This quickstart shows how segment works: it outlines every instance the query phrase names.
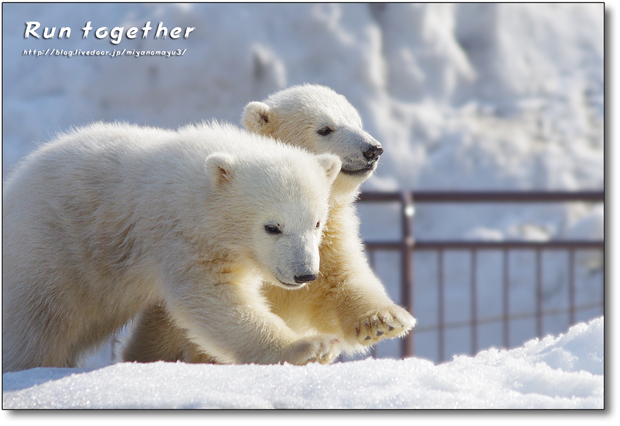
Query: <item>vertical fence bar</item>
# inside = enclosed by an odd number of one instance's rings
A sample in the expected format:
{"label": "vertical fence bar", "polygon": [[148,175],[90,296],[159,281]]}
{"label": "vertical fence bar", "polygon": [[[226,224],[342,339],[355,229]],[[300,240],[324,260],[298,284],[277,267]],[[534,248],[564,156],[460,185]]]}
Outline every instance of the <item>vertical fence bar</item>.
{"label": "vertical fence bar", "polygon": [[439,362],[442,362],[444,359],[444,294],[443,259],[443,249],[439,248],[438,251],[438,354]]}
{"label": "vertical fence bar", "polygon": [[535,252],[536,254],[536,328],[537,336],[542,338],[542,303],[543,299],[542,280],[541,250],[540,248],[537,248]]}
{"label": "vertical fence bar", "polygon": [[568,264],[569,272],[569,282],[568,286],[569,294],[569,326],[575,324],[575,299],[574,266],[574,249],[570,248],[568,252],[569,258]]}
{"label": "vertical fence bar", "polygon": [[[375,271],[375,255],[376,251],[374,250],[367,250],[370,265],[372,270]],[[377,349],[378,345],[373,345],[371,349],[371,354],[370,352],[371,357],[376,359],[377,353]]]}
{"label": "vertical fence bar", "polygon": [[[412,299],[413,289],[413,268],[412,261],[413,235],[411,219],[414,212],[411,193],[407,190],[400,193],[401,211],[401,225],[402,235],[401,258],[401,303],[407,311],[413,314],[413,303]],[[401,340],[401,354],[403,358],[409,357],[413,356],[414,350],[413,333],[411,332]]]}
{"label": "vertical fence bar", "polygon": [[472,355],[475,355],[477,352],[477,293],[476,288],[477,266],[477,251],[474,247],[471,252],[471,264],[470,268],[471,278],[471,288],[470,292],[471,302],[471,341]]}
{"label": "vertical fence bar", "polygon": [[375,270],[375,252],[377,252],[373,249],[366,249],[366,250],[368,254],[369,262],[372,269]]}
{"label": "vertical fence bar", "polygon": [[503,250],[503,330],[504,346],[507,350],[510,346],[509,325],[510,306],[509,308],[509,294],[510,290],[509,279],[509,255],[508,251],[505,247]]}
{"label": "vertical fence bar", "polygon": [[[603,264],[601,262],[601,302],[606,299],[605,298],[605,273]],[[605,303],[601,303],[601,315],[605,314]],[[604,246],[602,250],[601,248],[601,259],[605,258]]]}

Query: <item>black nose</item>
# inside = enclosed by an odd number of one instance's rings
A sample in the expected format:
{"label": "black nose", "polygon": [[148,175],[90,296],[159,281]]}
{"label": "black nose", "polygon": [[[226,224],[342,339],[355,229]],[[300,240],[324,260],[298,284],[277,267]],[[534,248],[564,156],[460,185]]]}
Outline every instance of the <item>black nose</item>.
{"label": "black nose", "polygon": [[364,152],[364,154],[365,158],[370,161],[376,160],[383,152],[383,150],[381,146],[374,146],[374,145]]}
{"label": "black nose", "polygon": [[319,277],[315,274],[310,274],[312,275],[295,276],[294,279],[296,283],[304,283],[313,281],[317,279]]}

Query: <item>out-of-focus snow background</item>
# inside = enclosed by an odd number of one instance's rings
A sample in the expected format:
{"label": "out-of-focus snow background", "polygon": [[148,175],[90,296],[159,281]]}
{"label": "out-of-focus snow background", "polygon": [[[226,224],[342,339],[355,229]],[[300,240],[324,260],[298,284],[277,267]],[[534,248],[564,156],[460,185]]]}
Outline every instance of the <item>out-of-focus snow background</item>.
{"label": "out-of-focus snow background", "polygon": [[[362,188],[370,190],[604,190],[603,120],[604,116],[603,4],[103,4],[61,4],[3,4],[3,180],[25,154],[62,131],[97,120],[118,120],[141,124],[170,127],[212,118],[238,123],[244,104],[296,83],[326,84],[347,97],[360,113],[366,129],[386,148],[377,172]],[[603,239],[603,206],[578,204],[570,205],[493,206],[417,205],[414,225],[416,239]],[[422,327],[434,321],[436,308],[436,258],[431,254],[416,254],[414,314]],[[533,254],[517,253],[510,256],[513,313],[532,311]],[[458,278],[467,275],[467,259],[457,254],[446,258],[446,311],[450,319],[468,318],[469,301]],[[597,253],[581,253],[576,271],[578,301],[587,303],[602,300],[602,260]],[[479,301],[481,316],[496,315],[499,304],[499,262],[493,253],[480,256]],[[398,237],[396,208],[361,207],[363,238],[387,240]],[[561,307],[566,299],[566,258],[554,253],[544,255],[546,305]],[[146,57],[26,56],[22,52],[29,50],[186,50],[182,57]],[[148,20],[153,28],[146,39],[124,39],[117,45],[93,35],[98,27],[143,27]],[[377,271],[394,299],[398,301],[398,255],[380,252],[377,256]],[[438,362],[436,332],[416,335],[416,356]],[[533,319],[513,323],[510,347],[519,347],[535,336]],[[468,334],[458,329],[446,335],[448,356],[470,352]],[[154,39],[158,22],[167,27],[196,27],[187,39]],[[56,27],[54,39],[24,39],[25,22],[40,21],[39,35],[47,28]],[[480,349],[500,345],[500,325],[481,328]],[[567,316],[546,319],[543,332],[557,335],[568,332]],[[378,356],[394,356],[399,342],[388,342],[377,349]],[[109,350],[105,350],[86,365],[94,368],[109,364]],[[578,323],[603,315],[601,309],[577,312]],[[58,40],[59,27],[71,27],[71,37]],[[93,31],[83,40],[81,29],[90,20]]]}

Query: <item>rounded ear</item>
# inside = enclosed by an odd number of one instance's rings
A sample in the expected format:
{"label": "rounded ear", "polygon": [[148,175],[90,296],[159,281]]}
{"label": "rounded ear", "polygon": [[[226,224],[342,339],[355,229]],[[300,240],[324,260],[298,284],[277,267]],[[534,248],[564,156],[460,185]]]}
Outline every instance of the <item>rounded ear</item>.
{"label": "rounded ear", "polygon": [[330,183],[332,183],[336,178],[342,167],[342,163],[339,157],[335,155],[331,154],[323,154],[316,156],[319,163],[323,168]]}
{"label": "rounded ear", "polygon": [[248,103],[244,109],[241,122],[244,127],[248,130],[259,134],[271,120],[271,109],[267,104],[260,102],[254,101],[249,103]]}
{"label": "rounded ear", "polygon": [[220,185],[226,182],[230,182],[233,176],[234,163],[235,161],[231,155],[226,153],[215,153],[209,156],[208,156],[205,162],[205,167],[207,174],[213,182]]}

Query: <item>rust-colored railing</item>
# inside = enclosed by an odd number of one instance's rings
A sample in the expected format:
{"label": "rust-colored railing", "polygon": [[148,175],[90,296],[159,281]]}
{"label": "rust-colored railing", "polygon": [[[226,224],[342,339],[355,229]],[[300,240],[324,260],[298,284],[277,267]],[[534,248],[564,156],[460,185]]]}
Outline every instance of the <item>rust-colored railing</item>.
{"label": "rust-colored railing", "polygon": [[[604,193],[600,191],[558,192],[537,191],[529,192],[482,192],[462,191],[456,192],[405,191],[401,192],[364,192],[360,195],[359,202],[400,202],[401,236],[399,241],[366,241],[365,246],[370,255],[382,250],[397,251],[401,252],[401,304],[412,313],[414,292],[413,271],[413,251],[436,251],[438,255],[438,308],[436,326],[418,327],[401,342],[401,357],[409,357],[414,355],[414,337],[416,333],[434,331],[438,332],[438,352],[440,361],[445,360],[444,337],[446,328],[466,326],[471,327],[471,342],[472,352],[476,353],[478,346],[478,325],[493,322],[503,322],[503,346],[508,348],[510,339],[510,321],[527,317],[535,317],[537,336],[542,337],[543,316],[568,312],[570,324],[574,324],[576,310],[603,307],[603,302],[577,306],[575,299],[575,279],[574,275],[575,251],[589,249],[604,251],[604,241],[577,240],[529,241],[478,241],[448,240],[428,241],[418,240],[414,243],[412,223],[414,209],[412,204],[431,203],[549,203],[582,202],[595,203],[604,202]],[[443,254],[447,250],[463,250],[471,252],[470,305],[471,321],[455,323],[445,323]],[[478,315],[476,282],[478,273],[477,266],[477,253],[481,250],[494,250],[503,252],[503,312],[501,316],[479,320]],[[535,311],[531,314],[511,314],[509,310],[509,278],[508,255],[509,251],[522,249],[534,250],[536,254],[536,302]],[[568,291],[569,297],[569,307],[565,310],[543,309],[541,251],[555,249],[567,250],[569,255]]]}

